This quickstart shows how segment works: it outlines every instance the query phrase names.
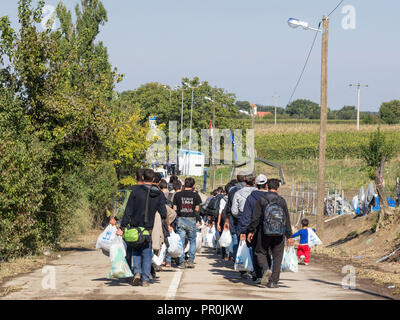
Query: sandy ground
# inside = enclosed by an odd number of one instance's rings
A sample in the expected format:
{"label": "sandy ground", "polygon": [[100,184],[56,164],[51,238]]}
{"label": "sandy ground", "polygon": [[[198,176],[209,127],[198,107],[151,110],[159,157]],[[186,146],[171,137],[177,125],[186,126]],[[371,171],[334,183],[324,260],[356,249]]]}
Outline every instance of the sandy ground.
{"label": "sandy ground", "polygon": [[306,299],[313,300],[365,300],[386,299],[390,297],[381,294],[371,286],[366,287],[357,283],[356,290],[342,289],[342,280],[344,276],[329,270],[316,262],[312,263],[308,266],[300,266],[298,273],[281,273],[280,289],[270,289],[256,285],[251,281],[241,279],[238,272],[234,271],[232,262],[221,261],[212,249],[203,249],[202,253],[197,255],[195,269],[178,270],[174,269],[157,273],[160,278],[156,280],[148,287],[134,287],[122,280],[108,280],[107,277],[111,264],[108,258],[99,251],[92,249],[82,249],[78,251],[73,251],[59,258],[49,262],[48,266],[54,267],[56,289],[43,289],[43,283],[46,284],[46,278],[50,273],[44,273],[39,269],[31,273],[19,276],[3,283],[3,287],[9,287],[15,290],[1,298],[7,300],[19,299],[40,300],[86,300],[91,299],[128,300],[199,299],[211,300],[222,299],[245,300],[243,299],[258,300]]}

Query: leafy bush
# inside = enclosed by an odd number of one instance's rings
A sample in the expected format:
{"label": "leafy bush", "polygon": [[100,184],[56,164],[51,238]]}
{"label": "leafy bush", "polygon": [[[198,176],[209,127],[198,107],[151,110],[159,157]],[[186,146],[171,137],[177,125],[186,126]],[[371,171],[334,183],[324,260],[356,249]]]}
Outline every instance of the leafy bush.
{"label": "leafy bush", "polygon": [[40,228],[35,218],[41,207],[44,196],[42,193],[45,175],[44,166],[48,153],[41,143],[34,138],[28,147],[23,141],[16,140],[10,136],[6,137],[3,134],[0,145],[0,257],[7,259],[17,253],[18,255],[31,254],[36,252],[41,243]]}

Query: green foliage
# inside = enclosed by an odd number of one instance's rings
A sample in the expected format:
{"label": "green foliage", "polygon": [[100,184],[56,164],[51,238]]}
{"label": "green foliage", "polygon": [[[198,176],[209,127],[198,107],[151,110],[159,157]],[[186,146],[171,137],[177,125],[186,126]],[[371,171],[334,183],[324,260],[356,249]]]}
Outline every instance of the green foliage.
{"label": "green foliage", "polygon": [[342,109],[338,110],[331,111],[328,116],[330,120],[331,119],[348,120],[353,120],[357,119],[357,111],[355,106],[344,106]]}
{"label": "green foliage", "polygon": [[[319,133],[286,133],[272,134],[274,133],[262,136],[256,136],[255,141],[255,146],[258,156],[270,159],[316,159],[319,154]],[[351,132],[333,132],[327,134],[327,142],[326,155],[327,159],[362,158],[362,147],[369,141],[370,135],[368,132],[362,132],[355,134]],[[400,133],[396,132],[386,132],[380,134],[394,141],[393,143],[394,153],[400,153]]]}
{"label": "green foliage", "polygon": [[390,161],[393,156],[398,152],[399,148],[399,137],[397,137],[397,143],[394,142],[394,140],[389,141],[386,135],[381,132],[379,127],[376,132],[372,133],[369,140],[367,144],[361,146],[361,158],[365,161],[366,167],[365,167],[371,180],[375,180],[375,169],[380,167],[382,160]]}
{"label": "green foliage", "polygon": [[[201,82],[196,76],[193,80],[184,77],[181,81],[189,84],[193,87],[197,87],[193,92],[193,103],[192,128],[198,131],[202,129],[209,129],[212,118],[212,111],[213,103],[204,99],[206,96],[212,98],[215,102],[215,128],[226,128],[243,129],[247,127],[241,120],[242,116],[239,112],[239,106],[235,104],[235,94],[226,93],[222,88],[211,87],[207,81]],[[168,131],[168,121],[177,121],[179,132],[181,128],[182,94],[182,88],[176,89],[169,88],[159,83],[148,83],[135,90],[122,93],[122,98],[130,104],[135,105],[141,110],[142,121],[147,122],[150,116],[157,116],[157,124],[165,124],[165,130]],[[185,129],[190,129],[190,120],[192,97],[192,89],[183,84],[183,125]]]}
{"label": "green foliage", "polygon": [[102,222],[116,190],[117,180],[113,155],[108,146],[118,122],[121,107],[114,98],[114,85],[122,79],[108,61],[107,48],[100,42],[95,42],[101,27],[107,20],[107,13],[100,0],[82,0],[75,8],[76,22],[72,18],[72,14],[62,2],[57,6],[57,17],[60,21],[60,29],[40,31],[38,27],[42,19],[43,0],[33,7],[31,0],[19,0],[18,7],[19,30],[13,31],[8,17],[0,17],[0,215],[0,256],[4,259],[14,256],[37,253],[42,246],[57,247],[62,238]]}
{"label": "green foliage", "polygon": [[396,124],[400,123],[400,100],[392,100],[394,101],[387,102],[382,104],[380,108],[379,115],[380,119],[385,123],[390,124]]}
{"label": "green foliage", "polygon": [[318,104],[311,101],[310,100],[300,99],[301,100],[296,100],[294,101],[286,107],[286,111],[291,117],[296,118],[318,119],[320,118],[320,114],[321,110],[319,105]]}

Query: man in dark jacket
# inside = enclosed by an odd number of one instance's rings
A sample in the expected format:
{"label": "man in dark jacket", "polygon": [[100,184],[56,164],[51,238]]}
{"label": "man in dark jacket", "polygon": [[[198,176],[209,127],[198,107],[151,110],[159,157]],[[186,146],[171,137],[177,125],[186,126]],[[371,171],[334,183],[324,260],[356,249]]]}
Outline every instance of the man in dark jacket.
{"label": "man in dark jacket", "polygon": [[[257,190],[252,192],[248,197],[245,204],[243,212],[238,215],[238,226],[237,231],[240,236],[240,240],[247,240],[247,229],[251,221],[253,215],[253,211],[258,199],[265,195],[267,191],[267,177],[261,173],[256,179]],[[254,273],[253,280],[258,282],[261,281],[262,271],[258,264],[257,259],[254,253],[253,258]],[[267,253],[267,259],[268,265],[271,265],[272,260],[270,255],[271,254]],[[255,247],[256,241],[249,244],[255,253]],[[259,227],[254,235],[257,240],[257,235],[259,231]]]}
{"label": "man in dark jacket", "polygon": [[[150,169],[145,169],[142,178],[142,183],[132,190],[125,211],[124,215],[121,221],[121,229],[117,231],[117,235],[122,235],[125,228],[129,226],[132,227],[143,227],[151,231],[154,226],[155,213],[158,211],[162,219],[166,218],[165,198],[160,190],[156,188],[152,188],[152,184],[154,180],[154,171]],[[143,247],[139,248],[128,246],[127,249],[127,255],[128,265],[130,261],[129,257],[133,256],[133,272],[134,276],[132,284],[136,286],[140,284],[140,280],[142,280],[142,286],[149,286],[152,258],[152,246],[151,241]],[[146,203],[148,203],[148,209],[146,215]]]}
{"label": "man in dark jacket", "polygon": [[237,182],[234,186],[230,188],[228,195],[228,199],[227,201],[225,214],[229,218],[230,224],[229,228],[232,236],[233,246],[233,260],[235,260],[239,242],[238,239],[237,229],[238,219],[232,215],[232,211],[231,211],[233,199],[236,192],[246,186],[245,179],[246,174],[240,173],[237,176]]}
{"label": "man in dark jacket", "polygon": [[[289,213],[285,199],[278,195],[278,190],[281,182],[277,179],[271,179],[267,181],[268,188],[268,192],[256,202],[251,222],[248,228],[248,242],[256,241],[255,248],[255,254],[259,265],[263,271],[263,276],[260,283],[270,288],[279,288],[278,284],[285,243],[285,235],[288,240],[289,245],[293,245],[293,239],[290,239],[292,232]],[[280,236],[275,236],[265,235],[263,229],[264,217],[264,213],[268,205],[276,199],[283,210],[286,218],[285,234]],[[267,255],[270,248],[273,256],[273,269],[272,274],[269,278],[270,272],[270,266],[267,260]],[[254,235],[259,227],[259,231],[256,239],[254,239]]]}

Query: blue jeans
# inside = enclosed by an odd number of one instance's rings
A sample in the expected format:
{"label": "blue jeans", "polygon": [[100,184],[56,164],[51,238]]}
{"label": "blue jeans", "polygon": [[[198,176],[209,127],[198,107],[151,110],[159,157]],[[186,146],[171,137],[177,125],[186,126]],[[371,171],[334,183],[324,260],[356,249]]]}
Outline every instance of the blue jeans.
{"label": "blue jeans", "polygon": [[[193,262],[194,262],[196,251],[196,239],[197,235],[196,226],[196,218],[188,218],[178,217],[177,220],[177,232],[181,239],[183,244],[185,244],[185,239],[187,234],[190,245],[189,250],[189,260]],[[180,258],[179,263],[183,263],[185,260],[185,253],[183,253]]]}
{"label": "blue jeans", "polygon": [[[145,281],[150,281],[150,276],[152,260],[153,253],[152,250],[152,245],[151,240],[146,247],[140,249],[128,246],[127,249],[127,254],[126,256],[128,264],[131,268],[134,275],[139,274],[141,275],[141,279]],[[133,256],[133,269],[131,264],[131,260]]]}
{"label": "blue jeans", "polygon": [[238,236],[236,234],[232,234],[233,251],[233,258],[236,259],[236,255],[238,250],[239,241],[238,243]]}

